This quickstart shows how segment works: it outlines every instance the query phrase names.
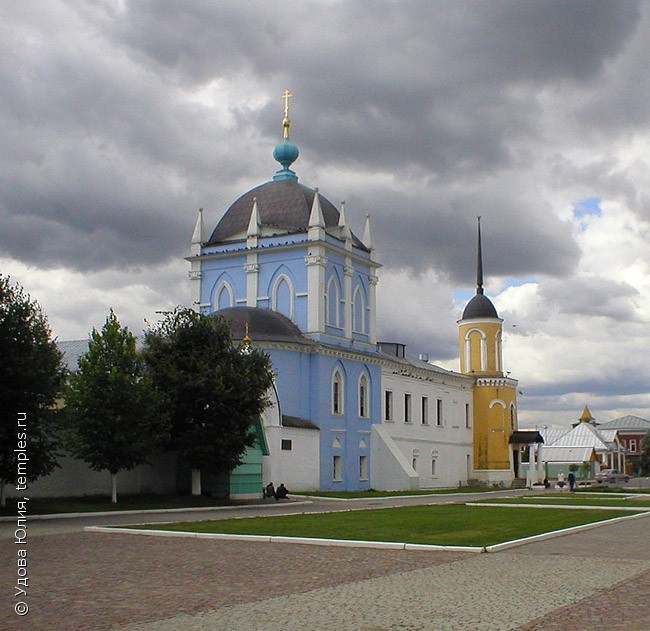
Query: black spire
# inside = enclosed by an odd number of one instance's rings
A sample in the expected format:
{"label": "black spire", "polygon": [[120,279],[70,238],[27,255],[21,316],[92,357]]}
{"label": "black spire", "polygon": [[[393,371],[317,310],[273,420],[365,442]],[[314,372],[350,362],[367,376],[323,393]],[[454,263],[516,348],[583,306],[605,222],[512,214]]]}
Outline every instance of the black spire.
{"label": "black spire", "polygon": [[478,240],[477,263],[477,288],[476,293],[466,306],[461,319],[463,320],[477,318],[499,318],[494,306],[488,297],[484,295],[483,282],[482,250],[481,241],[481,231],[480,216],[478,216]]}
{"label": "black spire", "polygon": [[482,259],[481,236],[481,216],[477,216],[478,224],[478,241],[477,264],[477,289],[476,293],[481,295],[484,293],[483,286],[483,272]]}

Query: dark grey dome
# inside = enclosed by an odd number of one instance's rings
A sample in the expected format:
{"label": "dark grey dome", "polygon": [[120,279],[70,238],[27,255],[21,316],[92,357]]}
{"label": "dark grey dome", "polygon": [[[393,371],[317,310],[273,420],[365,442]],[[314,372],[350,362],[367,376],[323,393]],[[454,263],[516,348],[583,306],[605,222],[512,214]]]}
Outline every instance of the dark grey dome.
{"label": "dark grey dome", "polygon": [[[206,245],[219,243],[247,230],[253,205],[253,198],[256,198],[262,226],[276,227],[283,232],[307,232],[315,191],[293,180],[281,180],[268,182],[250,190],[234,202],[222,217]],[[339,213],[331,202],[320,194],[322,212],[326,227],[338,226]]]}
{"label": "dark grey dome", "polygon": [[477,293],[469,302],[464,309],[461,320],[479,318],[497,318],[499,317],[495,308],[491,301],[483,294]]}
{"label": "dark grey dome", "polygon": [[242,340],[245,335],[245,326],[247,323],[249,328],[248,335],[254,341],[279,341],[303,344],[315,344],[312,340],[305,338],[300,330],[291,320],[281,313],[268,309],[249,307],[232,307],[216,311],[214,315],[221,316],[232,322],[232,336],[234,340]]}

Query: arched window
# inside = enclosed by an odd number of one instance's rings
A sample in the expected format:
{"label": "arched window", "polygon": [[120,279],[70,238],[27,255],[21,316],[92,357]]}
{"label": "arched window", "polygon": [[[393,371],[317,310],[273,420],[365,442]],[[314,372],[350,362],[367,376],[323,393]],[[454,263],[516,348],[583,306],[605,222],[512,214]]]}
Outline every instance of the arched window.
{"label": "arched window", "polygon": [[272,309],[283,314],[292,320],[294,313],[294,295],[293,286],[290,278],[283,274],[276,278],[271,293],[271,303]]}
{"label": "arched window", "polygon": [[465,336],[465,364],[467,372],[484,371],[487,369],[486,344],[485,334],[479,329],[470,329]]}
{"label": "arched window", "polygon": [[325,318],[326,324],[337,327],[340,327],[340,289],[338,281],[336,277],[332,276],[328,283],[325,298]]}
{"label": "arched window", "polygon": [[515,432],[516,426],[516,416],[515,405],[511,403],[510,408],[510,416],[511,430]]}
{"label": "arched window", "polygon": [[331,408],[333,415],[342,415],[344,408],[344,382],[343,377],[340,371],[336,369],[333,374],[332,379],[332,386],[331,399],[332,403]]}
{"label": "arched window", "polygon": [[358,395],[358,413],[359,417],[365,418],[369,417],[369,382],[368,377],[364,374],[362,374],[359,380]]}
{"label": "arched window", "polygon": [[366,323],[366,304],[364,292],[360,286],[357,286],[354,292],[352,304],[352,330],[356,332],[365,334],[367,330]]}
{"label": "arched window", "polygon": [[222,281],[215,293],[214,308],[216,310],[225,309],[234,306],[234,295],[231,285],[226,281]]}

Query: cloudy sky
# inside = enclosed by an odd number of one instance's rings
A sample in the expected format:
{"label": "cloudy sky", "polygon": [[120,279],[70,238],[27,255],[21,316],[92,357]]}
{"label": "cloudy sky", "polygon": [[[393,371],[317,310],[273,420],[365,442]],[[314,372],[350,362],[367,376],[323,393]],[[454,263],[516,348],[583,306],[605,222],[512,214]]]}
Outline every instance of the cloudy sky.
{"label": "cloudy sky", "polygon": [[650,419],[650,106],[650,3],[627,1],[307,1],[291,3],[201,0],[1,0],[0,11],[0,271],[21,284],[42,304],[59,339],[84,339],[93,326],[101,327],[110,307],[137,334],[162,310],[190,301],[186,257],[197,209],[203,206],[210,229],[239,194],[271,178],[277,167],[270,153],[281,137],[282,91],[292,90],[292,138],[302,152],[294,167],[303,183],[319,190],[336,204],[345,199],[348,219],[358,234],[369,211],[382,268],[379,289],[379,337],[408,343],[412,352],[428,352],[440,365],[458,370],[456,322],[475,285],[476,215],[482,215],[486,291],[505,320],[504,362],[520,383],[520,425],[566,424],[578,418],[586,403],[600,422],[631,413]]}

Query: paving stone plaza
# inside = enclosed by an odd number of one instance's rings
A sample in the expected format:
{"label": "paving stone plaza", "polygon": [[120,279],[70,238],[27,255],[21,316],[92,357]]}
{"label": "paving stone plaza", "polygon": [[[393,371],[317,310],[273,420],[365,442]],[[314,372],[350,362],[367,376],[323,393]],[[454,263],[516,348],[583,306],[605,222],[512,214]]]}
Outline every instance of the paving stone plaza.
{"label": "paving stone plaza", "polygon": [[[543,630],[650,629],[650,515],[490,554],[437,551],[408,551],[155,537],[84,532],[84,525],[134,523],[133,515],[33,521],[29,523],[29,613],[21,618],[14,613],[15,553],[12,538],[16,524],[0,523],[1,630],[122,631],[351,630]],[[242,515],[296,510],[289,504],[234,511]],[[213,513],[174,514],[173,520],[232,517],[233,510],[224,515]],[[307,511],[332,510],[332,503],[317,502]],[[169,521],[169,515],[148,516],[146,521]]]}

